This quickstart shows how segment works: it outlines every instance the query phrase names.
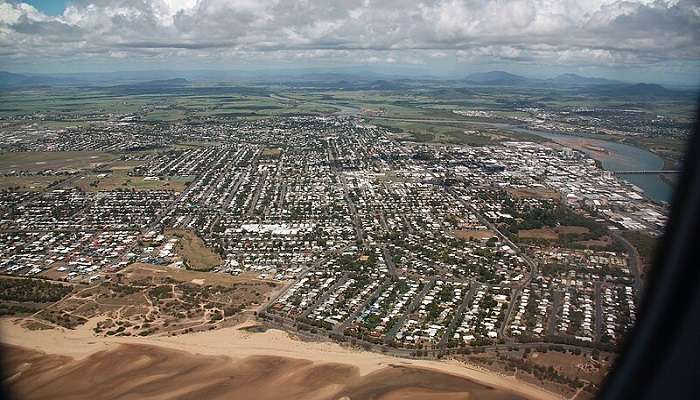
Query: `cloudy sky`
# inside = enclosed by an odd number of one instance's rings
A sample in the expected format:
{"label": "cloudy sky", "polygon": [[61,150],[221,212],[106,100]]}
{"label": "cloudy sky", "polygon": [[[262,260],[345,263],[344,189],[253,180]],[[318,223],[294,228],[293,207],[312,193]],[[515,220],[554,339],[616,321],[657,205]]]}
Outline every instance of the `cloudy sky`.
{"label": "cloudy sky", "polygon": [[642,81],[697,83],[700,75],[700,0],[688,0],[351,0],[40,0],[28,1],[0,0],[0,69],[16,72],[62,72],[149,69],[264,69],[360,67],[395,73],[416,73],[460,77],[472,72],[499,69],[535,76],[545,76],[565,72]]}

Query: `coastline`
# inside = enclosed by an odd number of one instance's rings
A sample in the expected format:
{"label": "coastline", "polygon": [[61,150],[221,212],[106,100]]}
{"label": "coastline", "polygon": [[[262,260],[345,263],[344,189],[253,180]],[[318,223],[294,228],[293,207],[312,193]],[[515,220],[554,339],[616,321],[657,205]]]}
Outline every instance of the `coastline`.
{"label": "coastline", "polygon": [[347,348],[331,342],[308,343],[293,339],[285,332],[273,329],[258,333],[247,332],[240,329],[253,324],[249,322],[234,327],[170,337],[95,337],[90,329],[98,321],[93,321],[75,330],[58,329],[30,330],[20,325],[22,318],[0,318],[0,342],[47,354],[69,357],[75,360],[82,360],[104,351],[113,351],[123,345],[148,345],[195,355],[225,357],[235,360],[264,356],[296,360],[307,360],[315,364],[343,364],[356,368],[361,377],[380,372],[388,367],[405,367],[431,371],[467,379],[480,385],[494,388],[526,398],[547,400],[562,399],[561,395],[550,392],[531,384],[476,367],[453,361],[412,360]]}

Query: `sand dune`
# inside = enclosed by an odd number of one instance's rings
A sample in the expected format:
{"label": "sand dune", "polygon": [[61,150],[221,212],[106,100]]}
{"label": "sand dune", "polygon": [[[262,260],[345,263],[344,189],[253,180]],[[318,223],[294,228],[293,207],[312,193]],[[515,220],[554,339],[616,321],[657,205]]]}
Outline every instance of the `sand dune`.
{"label": "sand dune", "polygon": [[235,327],[173,337],[129,337],[105,338],[92,336],[89,325],[76,330],[28,330],[14,319],[0,319],[0,341],[12,346],[6,359],[9,369],[4,376],[22,399],[189,399],[263,399],[345,400],[370,399],[385,400],[404,399],[415,400],[432,399],[443,400],[557,399],[561,397],[535,386],[453,362],[403,359],[345,348],[333,343],[309,343],[292,339],[284,331],[272,330],[262,333],[249,333]]}

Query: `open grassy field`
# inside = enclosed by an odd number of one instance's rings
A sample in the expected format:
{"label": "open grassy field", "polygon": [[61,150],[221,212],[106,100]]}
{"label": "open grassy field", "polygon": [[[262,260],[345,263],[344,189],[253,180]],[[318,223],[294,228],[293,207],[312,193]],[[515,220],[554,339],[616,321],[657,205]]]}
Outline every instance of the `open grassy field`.
{"label": "open grassy field", "polygon": [[110,163],[110,169],[114,175],[127,175],[129,171],[130,171],[139,166],[144,165],[145,161],[135,161],[137,160],[129,161],[125,161],[120,160]]}
{"label": "open grassy field", "polygon": [[541,199],[548,199],[559,200],[560,196],[559,192],[541,187],[543,188],[525,187],[510,187],[505,189],[509,195],[515,198],[522,199],[530,198]]}
{"label": "open grassy field", "polygon": [[278,148],[267,148],[262,151],[261,156],[261,157],[266,158],[273,158],[275,159],[280,157],[282,153],[282,149]]}
{"label": "open grassy field", "polygon": [[[404,82],[400,86],[344,88],[312,84],[300,86],[293,82],[230,84],[193,84],[180,87],[156,87],[133,84],[98,88],[46,88],[0,92],[0,117],[35,115],[38,126],[55,128],[103,122],[105,113],[137,116],[143,121],[159,123],[195,121],[213,118],[225,120],[238,118],[257,119],[278,116],[344,114],[361,116],[376,124],[405,133],[411,141],[482,145],[501,140],[519,140],[542,141],[541,137],[521,132],[508,132],[469,123],[480,122],[501,122],[521,124],[523,119],[534,117],[527,109],[540,109],[555,113],[580,108],[636,109],[652,115],[663,115],[689,124],[695,113],[695,100],[679,96],[640,102],[629,98],[560,87],[492,87],[482,86],[464,87],[464,82]],[[634,145],[649,149],[673,163],[680,158],[684,143],[683,138],[665,137],[634,138],[616,135],[603,135],[605,139],[630,141]],[[469,116],[453,112],[476,111],[486,113]],[[398,121],[389,119],[444,120],[440,121]]]}
{"label": "open grassy field", "polygon": [[372,124],[386,128],[391,131],[397,133],[405,133],[410,140],[421,142],[434,142],[473,145],[482,145],[489,144],[497,140],[499,136],[496,136],[483,129],[470,129],[464,124],[455,123],[421,122],[381,119],[370,119],[369,120]]}
{"label": "open grassy field", "polygon": [[542,228],[540,229],[523,229],[519,230],[517,235],[519,239],[536,239],[553,240],[557,240],[559,237],[558,233],[551,228]]}
{"label": "open grassy field", "polygon": [[622,236],[632,244],[637,250],[640,256],[641,257],[650,261],[654,257],[658,243],[658,239],[639,231],[623,231]]}
{"label": "open grassy field", "polygon": [[161,190],[167,190],[177,192],[181,192],[185,190],[189,182],[191,182],[192,178],[184,178],[172,177],[167,179],[151,180],[144,177],[122,176],[117,175],[102,177],[95,175],[87,175],[76,180],[72,183],[81,190],[91,192],[122,190],[148,191]]}
{"label": "open grassy field", "polygon": [[21,191],[43,191],[50,185],[61,182],[64,178],[51,176],[0,176],[0,191],[4,190]]}
{"label": "open grassy field", "polygon": [[613,360],[613,356],[609,354],[605,353],[597,360],[593,359],[589,356],[552,351],[544,353],[538,352],[533,352],[528,355],[528,361],[535,365],[541,366],[547,368],[551,366],[567,376],[580,378],[598,385],[602,383]]}
{"label": "open grassy field", "polygon": [[614,242],[610,236],[605,235],[593,240],[583,240],[574,242],[575,244],[587,247],[588,248],[605,248],[613,246]]}
{"label": "open grassy field", "polygon": [[[0,104],[13,105],[0,110],[0,116],[6,116],[18,114],[45,113],[56,115],[74,116],[76,112],[84,115],[101,112],[131,113],[136,112],[149,103],[149,99],[136,97],[128,98],[116,96],[108,91],[101,89],[67,88],[39,88],[0,93]],[[54,121],[58,123],[67,121]]]}
{"label": "open grassy field", "polygon": [[79,170],[90,169],[112,161],[116,159],[116,155],[107,153],[84,151],[78,151],[74,152],[13,152],[0,154],[0,173],[8,173],[12,171],[20,171],[37,172],[47,170],[59,171],[60,170]]}
{"label": "open grassy field", "polygon": [[208,248],[202,240],[193,231],[180,229],[170,229],[165,231],[166,235],[175,237],[179,239],[177,248],[177,252],[184,260],[189,269],[205,271],[209,270],[221,264],[223,261],[219,255]]}

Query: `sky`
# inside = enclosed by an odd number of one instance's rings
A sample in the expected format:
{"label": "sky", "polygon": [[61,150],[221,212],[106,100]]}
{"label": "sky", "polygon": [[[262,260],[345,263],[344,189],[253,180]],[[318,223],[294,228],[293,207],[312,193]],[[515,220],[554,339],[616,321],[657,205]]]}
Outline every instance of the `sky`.
{"label": "sky", "polygon": [[65,9],[68,2],[67,0],[33,0],[29,1],[25,1],[25,3],[30,4],[38,10],[47,15],[53,16],[57,16],[62,14]]}
{"label": "sky", "polygon": [[700,0],[334,0],[36,0],[32,1],[0,0],[0,70],[32,73],[86,72],[171,69],[264,70],[364,68],[389,74],[461,78],[472,72],[502,70],[534,77],[546,77],[568,72],[630,81],[663,82],[695,85],[700,83]]}

